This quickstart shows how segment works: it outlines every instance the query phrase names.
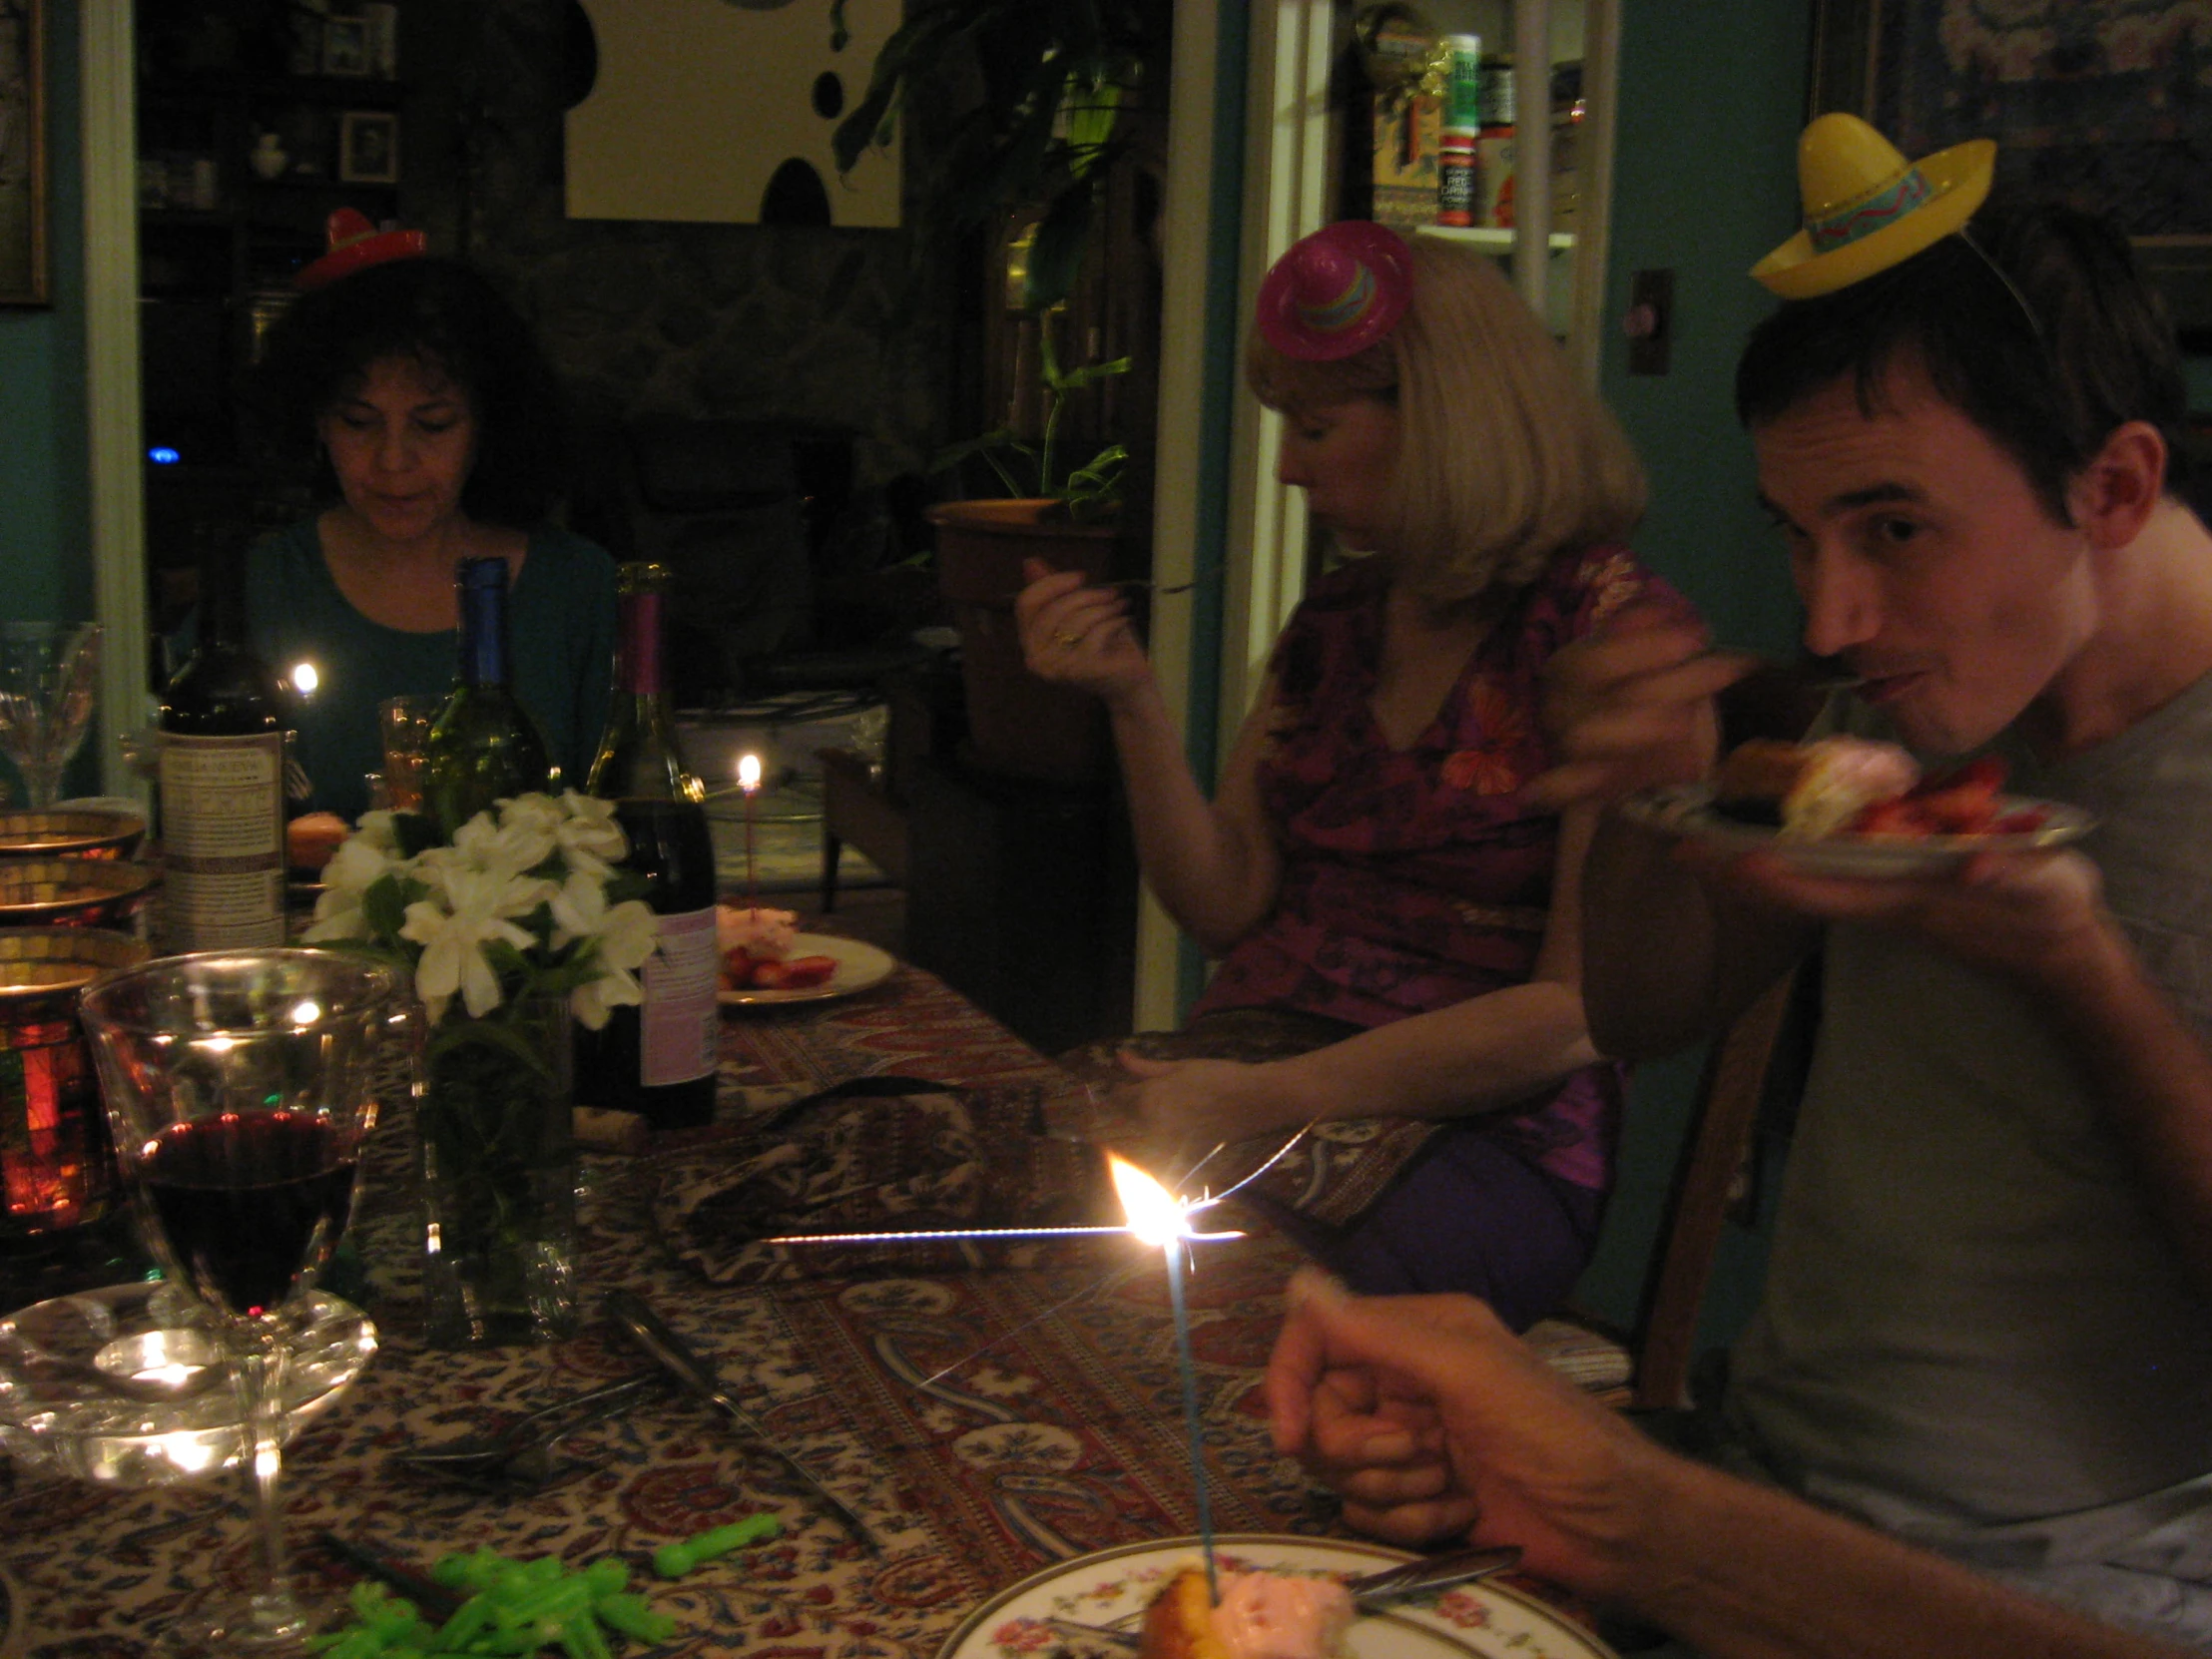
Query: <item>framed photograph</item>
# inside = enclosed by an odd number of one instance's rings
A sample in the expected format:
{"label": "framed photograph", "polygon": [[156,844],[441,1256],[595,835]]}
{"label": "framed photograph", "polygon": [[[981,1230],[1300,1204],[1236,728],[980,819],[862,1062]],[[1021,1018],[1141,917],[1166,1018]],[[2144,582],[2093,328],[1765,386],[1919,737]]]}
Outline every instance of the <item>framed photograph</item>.
{"label": "framed photograph", "polygon": [[45,0],[0,0],[0,305],[45,305],[50,303],[47,235],[47,159],[44,136],[44,42]]}
{"label": "framed photograph", "polygon": [[1817,9],[1812,114],[1841,109],[1864,116],[1912,158],[1977,137],[1996,140],[1998,185],[2028,189],[2113,218],[2133,241],[2139,258],[2166,294],[2186,350],[2212,352],[2212,103],[2202,98],[2194,67],[2212,50],[2212,20],[2194,0],[2071,0],[2064,8],[1991,6],[1972,0],[1820,0]]}
{"label": "framed photograph", "polygon": [[337,175],[341,183],[394,184],[398,181],[398,116],[389,112],[352,112],[341,115]]}
{"label": "framed photograph", "polygon": [[324,19],[323,26],[322,73],[327,76],[362,78],[371,74],[372,59],[367,22],[360,16],[341,17],[334,16]]}

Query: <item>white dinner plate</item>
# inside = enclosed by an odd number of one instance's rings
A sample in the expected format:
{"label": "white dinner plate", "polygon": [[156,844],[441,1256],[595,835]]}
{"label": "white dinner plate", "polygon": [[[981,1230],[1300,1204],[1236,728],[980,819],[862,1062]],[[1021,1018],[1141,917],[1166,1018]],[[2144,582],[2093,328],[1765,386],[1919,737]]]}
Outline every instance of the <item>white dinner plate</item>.
{"label": "white dinner plate", "polygon": [[2095,819],[2073,806],[2021,797],[1998,797],[1999,812],[2037,810],[2046,816],[2038,829],[2014,833],[1935,835],[1922,837],[1840,834],[1814,838],[1784,838],[1776,829],[1742,823],[1717,812],[1709,784],[1689,784],[1647,791],[1621,804],[1623,816],[1648,828],[1689,838],[1727,852],[1769,851],[1807,874],[1888,877],[1937,873],[1976,852],[2028,850],[2060,846],[2079,839],[2095,827]]}
{"label": "white dinner plate", "polygon": [[725,989],[718,991],[718,1001],[725,1006],[760,1006],[817,1001],[844,996],[871,987],[886,978],[896,965],[894,957],[872,944],[829,935],[803,932],[795,935],[788,956],[828,955],[835,959],[837,966],[828,979],[816,985],[784,989]]}
{"label": "white dinner plate", "polygon": [[[1144,1608],[1176,1571],[1199,1560],[1197,1537],[1185,1537],[1100,1551],[1042,1570],[991,1597],[966,1617],[939,1651],[938,1659],[1043,1659],[1064,1641],[1041,1621],[1051,1617],[1099,1627]],[[1384,1613],[1360,1615],[1347,1632],[1343,1647],[1348,1659],[1615,1659],[1611,1649],[1552,1610],[1491,1579],[1400,1602]],[[1406,1552],[1369,1543],[1263,1534],[1231,1534],[1217,1538],[1218,1564],[1242,1569],[1353,1575],[1413,1557]]]}

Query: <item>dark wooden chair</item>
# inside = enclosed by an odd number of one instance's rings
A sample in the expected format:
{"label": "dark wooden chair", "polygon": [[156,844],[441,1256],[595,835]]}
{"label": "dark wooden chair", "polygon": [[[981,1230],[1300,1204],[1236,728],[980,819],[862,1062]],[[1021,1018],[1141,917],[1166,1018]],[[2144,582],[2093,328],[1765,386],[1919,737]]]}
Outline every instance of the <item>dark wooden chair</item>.
{"label": "dark wooden chair", "polygon": [[1530,1344],[1568,1379],[1611,1402],[1642,1407],[1686,1406],[1701,1314],[1727,1217],[1738,1194],[1800,975],[1793,973],[1781,979],[1741,1014],[1709,1051],[1690,1124],[1677,1162],[1634,1325],[1624,1334],[1572,1312],[1541,1322],[1527,1334]]}

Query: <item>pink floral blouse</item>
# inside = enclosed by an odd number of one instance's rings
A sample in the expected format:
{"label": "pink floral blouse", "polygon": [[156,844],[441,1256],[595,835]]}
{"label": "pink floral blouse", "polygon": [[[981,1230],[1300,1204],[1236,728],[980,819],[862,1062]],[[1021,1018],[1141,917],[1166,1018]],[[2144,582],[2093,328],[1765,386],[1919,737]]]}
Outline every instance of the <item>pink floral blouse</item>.
{"label": "pink floral blouse", "polygon": [[[1260,787],[1284,856],[1281,887],[1271,915],[1232,947],[1192,1014],[1255,1006],[1291,1009],[1372,1027],[1529,980],[1548,918],[1559,819],[1524,805],[1517,792],[1551,764],[1537,718],[1539,673],[1550,656],[1633,598],[1658,597],[1686,604],[1620,545],[1561,553],[1476,649],[1432,724],[1404,751],[1389,750],[1371,713],[1383,629],[1384,568],[1375,559],[1356,560],[1317,582],[1286,629],[1272,661],[1278,708],[1272,743],[1261,764]],[[1577,1074],[1555,1095],[1478,1121],[1553,1174],[1583,1187],[1606,1186],[1622,1086],[1619,1068],[1604,1064]]]}

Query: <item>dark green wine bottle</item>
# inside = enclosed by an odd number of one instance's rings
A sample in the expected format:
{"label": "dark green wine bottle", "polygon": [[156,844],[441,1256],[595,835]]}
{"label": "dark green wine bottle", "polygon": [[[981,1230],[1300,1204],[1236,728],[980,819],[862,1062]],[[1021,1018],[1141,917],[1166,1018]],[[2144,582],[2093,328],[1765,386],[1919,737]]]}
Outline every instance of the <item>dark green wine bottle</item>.
{"label": "dark green wine bottle", "polygon": [[669,573],[659,565],[629,562],[621,567],[619,648],[609,718],[587,785],[588,793],[613,802],[629,842],[627,864],[646,878],[646,900],[656,913],[657,949],[641,970],[643,1005],[615,1008],[602,1031],[577,1033],[577,1098],[594,1105],[639,1113],[656,1129],[707,1125],[714,1117],[719,1030],[715,855],[700,783],[683,766],[668,702],[661,658],[663,601]]}
{"label": "dark green wine bottle", "polygon": [[448,841],[467,821],[502,799],[550,789],[554,776],[543,736],[512,690],[508,624],[508,571],[504,558],[461,559],[455,571],[460,620],[456,681],[426,740],[423,771],[425,807]]}

